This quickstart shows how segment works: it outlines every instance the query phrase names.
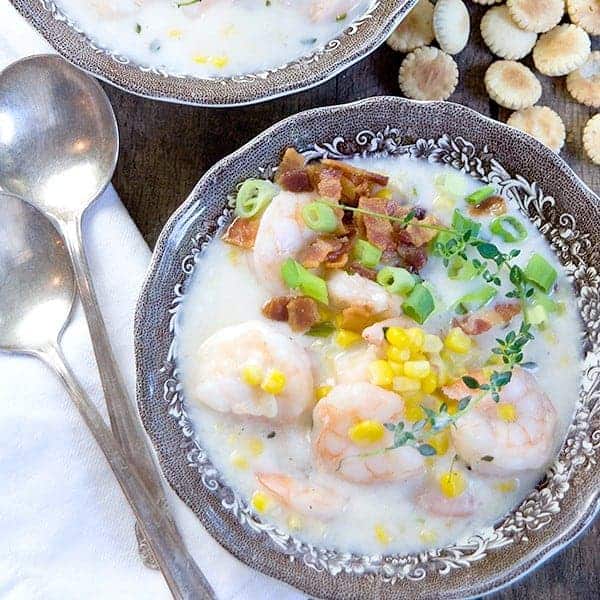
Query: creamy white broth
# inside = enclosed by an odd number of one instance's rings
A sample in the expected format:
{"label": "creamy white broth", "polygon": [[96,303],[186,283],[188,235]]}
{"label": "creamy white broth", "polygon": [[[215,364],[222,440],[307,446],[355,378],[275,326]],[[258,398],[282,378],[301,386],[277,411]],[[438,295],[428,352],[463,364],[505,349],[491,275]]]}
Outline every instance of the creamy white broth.
{"label": "creamy white broth", "polygon": [[186,6],[177,6],[185,0],[57,0],[57,4],[76,25],[101,46],[116,52],[141,65],[161,68],[171,73],[201,77],[223,77],[260,72],[284,65],[303,56],[309,55],[335,37],[368,7],[368,0],[260,0],[206,0]]}
{"label": "creamy white broth", "polygon": [[[458,461],[478,502],[477,511],[467,516],[442,517],[428,512],[415,498],[424,486],[435,485],[440,474],[449,470],[455,453],[451,447],[443,456],[427,457],[423,475],[406,481],[363,484],[352,483],[316,467],[310,444],[311,412],[292,425],[275,424],[266,419],[236,417],[214,411],[193,400],[198,349],[204,340],[224,327],[252,320],[262,321],[301,343],[311,355],[315,386],[336,384],[336,374],[333,366],[335,357],[363,354],[368,350],[365,343],[344,351],[330,339],[315,338],[292,332],[287,324],[271,321],[262,315],[261,307],[273,294],[258,282],[252,267],[251,252],[232,247],[217,239],[211,242],[196,266],[184,303],[178,334],[178,360],[182,370],[186,406],[193,421],[198,440],[228,483],[248,499],[262,489],[256,478],[258,472],[284,473],[335,490],[345,499],[336,517],[326,520],[300,514],[270,496],[267,510],[259,516],[309,543],[359,553],[413,552],[453,542],[489,527],[516,505],[542,477],[544,469],[522,471],[510,476],[484,476],[468,469]],[[572,416],[578,393],[580,366],[580,324],[571,287],[550,248],[533,226],[512,205],[509,211],[528,227],[528,239],[519,245],[523,256],[516,261],[524,265],[529,255],[534,251],[544,256],[559,272],[556,299],[564,303],[565,312],[552,318],[550,325],[526,346],[525,360],[537,363],[536,378],[556,409],[557,424],[553,445],[557,452]],[[390,176],[389,188],[399,197],[409,197],[411,202],[429,210],[445,223],[449,223],[453,207],[440,204],[435,184],[438,175],[457,171],[406,157],[363,159],[352,161],[357,166]],[[451,305],[478,282],[459,283],[449,280],[440,259],[431,257],[420,275],[433,286],[437,303],[436,311],[422,327],[433,334],[448,329],[453,316]],[[497,327],[475,338],[476,348],[468,359],[474,362],[489,354],[495,339],[521,322],[518,316],[505,331]],[[466,194],[478,188],[482,184],[463,175]],[[494,238],[494,242],[502,249],[513,247]],[[460,200],[456,205],[464,209],[466,205]]]}

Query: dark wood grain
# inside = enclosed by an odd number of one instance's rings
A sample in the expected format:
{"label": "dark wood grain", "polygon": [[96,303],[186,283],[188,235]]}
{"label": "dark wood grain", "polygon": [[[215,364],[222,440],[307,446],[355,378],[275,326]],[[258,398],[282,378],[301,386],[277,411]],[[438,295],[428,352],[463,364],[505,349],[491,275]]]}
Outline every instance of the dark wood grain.
{"label": "dark wood grain", "polygon": [[[398,94],[397,73],[402,56],[383,46],[371,56],[331,81],[304,93],[254,106],[234,109],[204,109],[160,103],[131,96],[105,85],[114,106],[120,126],[122,150],[114,181],[116,188],[148,243],[153,244],[168,217],[186,197],[202,174],[217,161],[284,117],[312,107],[337,104],[375,95]],[[600,526],[597,521],[584,537],[525,579],[494,597],[503,600],[562,600],[566,598],[592,599],[600,596],[600,553],[596,550]],[[561,154],[578,174],[596,193],[600,192],[600,168],[592,164],[583,154],[581,135],[584,124],[594,111],[571,101],[565,89],[564,78],[553,79],[541,76],[544,92],[540,103],[552,106],[564,119],[568,132],[566,145]],[[486,115],[506,120],[510,112],[499,108],[487,98],[483,85],[483,74],[493,59],[481,40],[478,27],[474,25],[469,46],[457,57],[462,81],[450,100],[467,105]],[[470,5],[473,23],[477,23],[484,9]]]}

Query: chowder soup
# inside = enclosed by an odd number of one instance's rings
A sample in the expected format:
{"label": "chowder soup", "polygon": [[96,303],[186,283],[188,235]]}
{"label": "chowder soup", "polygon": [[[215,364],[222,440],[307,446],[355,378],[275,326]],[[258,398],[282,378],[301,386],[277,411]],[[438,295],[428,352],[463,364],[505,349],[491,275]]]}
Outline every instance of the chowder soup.
{"label": "chowder soup", "polygon": [[249,180],[238,190],[235,221],[200,255],[186,291],[176,339],[186,403],[198,440],[228,484],[244,497],[258,517],[309,543],[361,554],[415,552],[453,542],[490,527],[532,491],[561,445],[578,397],[580,362],[580,326],[571,286],[548,244],[517,208],[494,189],[452,169],[407,157],[357,159],[345,162],[324,161],[307,165],[295,151],[287,150],[274,183]]}
{"label": "chowder soup", "polygon": [[365,11],[369,4],[369,0],[181,0],[57,0],[57,4],[76,25],[98,44],[132,60],[140,65],[163,69],[169,73],[205,77],[223,77],[260,72],[285,65],[289,62],[311,54],[341,33],[354,19]]}

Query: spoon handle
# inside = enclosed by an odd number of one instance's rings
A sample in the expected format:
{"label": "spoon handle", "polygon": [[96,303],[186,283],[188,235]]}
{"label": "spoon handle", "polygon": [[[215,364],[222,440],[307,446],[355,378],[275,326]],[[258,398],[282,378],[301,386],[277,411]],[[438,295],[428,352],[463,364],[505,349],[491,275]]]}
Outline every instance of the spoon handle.
{"label": "spoon handle", "polygon": [[72,400],[95,439],[107,460],[139,523],[155,555],[170,590],[176,600],[216,599],[214,592],[193,559],[182,544],[178,543],[177,536],[173,529],[165,511],[165,507],[157,505],[151,497],[135,471],[131,469],[124,454],[117,444],[111,432],[104,422],[98,410],[81,387],[68,365],[58,345],[51,345],[38,352],[38,356],[55,371],[61,379],[70,395]]}

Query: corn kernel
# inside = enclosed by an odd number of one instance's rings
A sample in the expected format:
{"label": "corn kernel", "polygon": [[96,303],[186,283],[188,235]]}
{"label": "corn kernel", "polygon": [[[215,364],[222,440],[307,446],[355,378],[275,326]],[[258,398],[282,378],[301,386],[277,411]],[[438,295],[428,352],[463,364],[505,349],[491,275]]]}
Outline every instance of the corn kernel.
{"label": "corn kernel", "polygon": [[245,456],[235,449],[230,455],[230,461],[233,466],[239,469],[247,469],[249,465],[248,461]]}
{"label": "corn kernel", "polygon": [[197,55],[192,58],[192,59],[195,63],[200,64],[206,64],[208,61],[208,57],[204,55]]}
{"label": "corn kernel", "polygon": [[381,440],[385,433],[385,428],[380,422],[371,420],[364,420],[348,429],[348,436],[354,444],[364,446],[369,445],[377,442]]}
{"label": "corn kernel", "polygon": [[212,57],[210,61],[213,66],[217,68],[222,68],[226,66],[229,62],[229,58],[225,56],[221,56],[217,57]]}
{"label": "corn kernel", "polygon": [[432,370],[427,376],[422,379],[421,383],[422,389],[425,393],[430,394],[436,390],[438,386],[438,379],[437,374]]}
{"label": "corn kernel", "polygon": [[422,348],[424,352],[431,353],[439,353],[443,347],[443,343],[440,337],[436,335],[429,334],[425,334]]}
{"label": "corn kernel", "polygon": [[406,330],[406,332],[409,338],[409,348],[413,351],[419,351],[423,349],[425,338],[425,333],[421,328],[413,327]]}
{"label": "corn kernel", "polygon": [[237,434],[232,433],[228,435],[226,439],[228,444],[231,445],[235,445],[239,440],[239,435]]}
{"label": "corn kernel", "polygon": [[376,197],[381,198],[388,200],[391,200],[393,196],[392,190],[388,188],[383,188],[376,193]]}
{"label": "corn kernel", "polygon": [[170,38],[177,39],[181,39],[182,35],[182,30],[178,29],[173,28],[175,29],[171,29],[168,31],[168,35]]}
{"label": "corn kernel", "polygon": [[317,401],[319,401],[329,394],[333,388],[331,387],[333,386],[326,385],[322,385],[324,386],[319,386],[316,390],[315,394]]}
{"label": "corn kernel", "polygon": [[406,349],[401,349],[395,346],[390,345],[386,352],[387,358],[391,361],[401,363],[406,361],[410,359],[410,350]]}
{"label": "corn kernel", "polygon": [[428,438],[427,442],[436,450],[436,456],[443,456],[448,450],[450,441],[450,437],[447,430],[443,430]]}
{"label": "corn kernel", "polygon": [[449,498],[455,498],[461,495],[466,490],[467,484],[465,476],[460,471],[451,471],[444,473],[440,476],[439,481],[440,489],[443,495]]}
{"label": "corn kernel", "polygon": [[402,393],[403,392],[415,392],[421,390],[421,382],[418,380],[410,378],[403,376],[398,376],[393,378],[392,386],[394,391]]}
{"label": "corn kernel", "polygon": [[272,368],[267,374],[263,380],[261,384],[261,388],[266,392],[270,394],[276,395],[281,393],[284,389],[286,384],[286,379],[285,374],[278,370]]}
{"label": "corn kernel", "polygon": [[297,531],[301,529],[302,527],[302,521],[300,517],[296,515],[292,515],[288,517],[287,521],[287,525],[289,529],[293,531]]}
{"label": "corn kernel", "polygon": [[497,483],[495,487],[499,492],[507,494],[511,493],[517,490],[518,486],[518,482],[515,478],[510,480],[502,481]]}
{"label": "corn kernel", "polygon": [[415,361],[408,361],[404,363],[404,372],[407,377],[415,379],[423,379],[428,376],[431,372],[431,367],[429,362],[425,360],[419,360]]}
{"label": "corn kernel", "polygon": [[386,339],[391,345],[401,349],[409,349],[410,339],[407,333],[403,328],[397,327],[389,327],[386,333]]}
{"label": "corn kernel", "polygon": [[404,371],[403,364],[398,362],[392,361],[391,360],[387,362],[392,370],[392,371],[395,376],[403,375]]}
{"label": "corn kernel", "polygon": [[458,411],[459,402],[458,400],[446,398],[442,401],[446,403],[448,414],[451,415],[455,415]]}
{"label": "corn kernel", "polygon": [[435,543],[437,539],[437,535],[432,530],[424,529],[419,532],[419,537],[423,544],[427,544],[431,544],[430,545]]}
{"label": "corn kernel", "polygon": [[258,490],[253,493],[251,500],[252,507],[259,513],[265,512],[268,508],[270,504],[270,500],[268,496],[263,492]]}
{"label": "corn kernel", "polygon": [[411,423],[415,423],[421,420],[426,416],[424,411],[420,404],[421,400],[416,399],[412,399],[405,402],[404,411],[404,416],[405,420]]}
{"label": "corn kernel", "polygon": [[262,454],[264,450],[264,443],[258,437],[253,437],[248,440],[247,444],[249,452],[254,456],[258,456]]}
{"label": "corn kernel", "polygon": [[455,353],[464,354],[468,353],[471,348],[472,344],[471,338],[464,333],[459,327],[454,327],[449,332],[444,341],[445,347]]}
{"label": "corn kernel", "polygon": [[340,329],[335,336],[335,340],[338,345],[343,348],[347,348],[353,345],[358,342],[362,339],[361,335],[355,332],[345,329]]}
{"label": "corn kernel", "polygon": [[257,365],[252,364],[248,364],[242,367],[241,374],[243,381],[249,385],[253,386],[257,386],[261,384],[263,377],[263,372],[261,368]]}
{"label": "corn kernel", "polygon": [[387,531],[381,524],[377,524],[374,529],[375,536],[378,542],[384,545],[388,544],[392,541],[392,537]]}
{"label": "corn kernel", "polygon": [[497,406],[497,413],[499,417],[503,420],[508,423],[516,421],[517,416],[517,412],[516,407],[512,404],[508,403],[504,403]]}
{"label": "corn kernel", "polygon": [[377,360],[370,363],[368,367],[370,382],[375,385],[382,386],[390,386],[394,377],[394,373],[386,360]]}

